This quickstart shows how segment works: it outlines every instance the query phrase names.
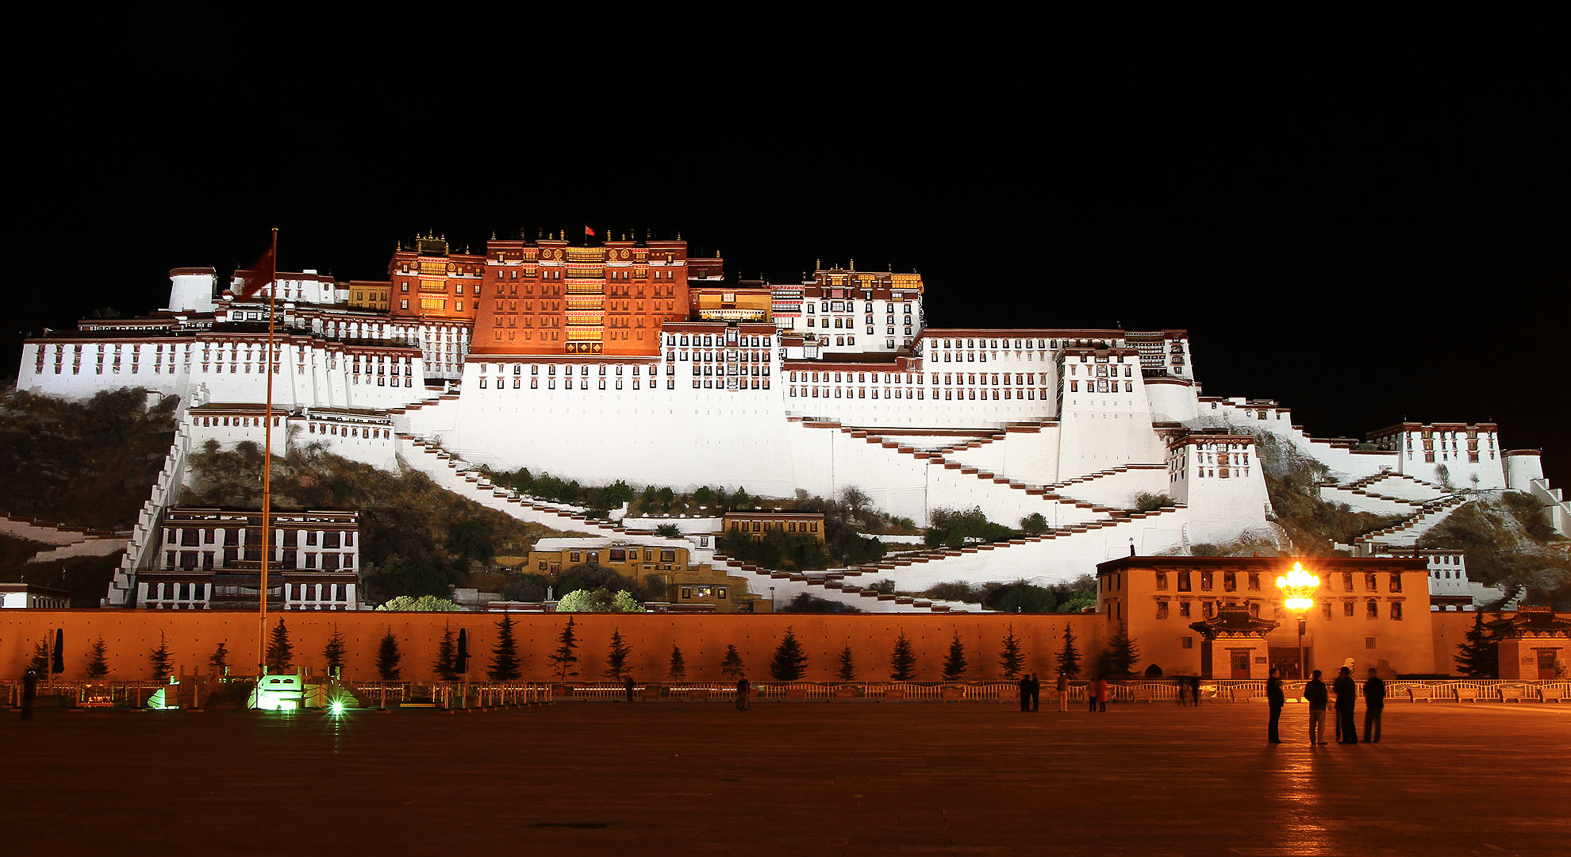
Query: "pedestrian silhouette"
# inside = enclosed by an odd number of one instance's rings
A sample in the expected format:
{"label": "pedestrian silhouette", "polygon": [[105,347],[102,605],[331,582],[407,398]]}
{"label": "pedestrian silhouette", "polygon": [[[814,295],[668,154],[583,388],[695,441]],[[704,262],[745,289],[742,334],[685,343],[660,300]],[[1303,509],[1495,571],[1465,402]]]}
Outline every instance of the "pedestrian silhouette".
{"label": "pedestrian silhouette", "polygon": [[750,701],[749,697],[750,689],[750,683],[744,676],[738,679],[736,686],[736,706],[739,711],[748,711],[750,708]]}
{"label": "pedestrian silhouette", "polygon": [[1269,743],[1281,743],[1279,735],[1279,721],[1282,710],[1285,704],[1285,694],[1283,690],[1278,667],[1273,665],[1270,669],[1266,689],[1270,715],[1269,716],[1268,739]]}
{"label": "pedestrian silhouette", "polygon": [[1018,683],[1019,703],[1021,712],[1025,712],[1029,711],[1030,699],[1030,680],[1029,675],[1022,675]]}
{"label": "pedestrian silhouette", "polygon": [[1338,675],[1333,684],[1336,700],[1335,704],[1338,727],[1338,742],[1346,744],[1358,744],[1358,738],[1354,712],[1357,695],[1357,684],[1351,676],[1351,670],[1345,666],[1340,668]]}
{"label": "pedestrian silhouette", "polygon": [[1041,683],[1036,673],[1030,674],[1030,709],[1034,712],[1039,710],[1040,693]]}
{"label": "pedestrian silhouette", "polygon": [[1302,695],[1309,705],[1309,726],[1310,744],[1315,745],[1326,745],[1323,736],[1328,698],[1327,689],[1321,679],[1321,670],[1313,670],[1310,681],[1306,683]]}
{"label": "pedestrian silhouette", "polygon": [[1385,682],[1378,675],[1376,668],[1370,667],[1368,680],[1364,683],[1363,692],[1365,703],[1365,711],[1363,741],[1379,743],[1381,735],[1381,722],[1386,694]]}

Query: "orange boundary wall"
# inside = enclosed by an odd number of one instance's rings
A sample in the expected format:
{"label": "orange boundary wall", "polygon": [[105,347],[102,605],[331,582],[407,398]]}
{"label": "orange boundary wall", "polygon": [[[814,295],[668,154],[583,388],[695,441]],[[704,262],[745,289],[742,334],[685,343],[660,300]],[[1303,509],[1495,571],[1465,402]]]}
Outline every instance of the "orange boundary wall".
{"label": "orange boundary wall", "polygon": [[[579,646],[578,681],[599,680],[605,668],[612,630],[619,629],[631,649],[630,672],[637,680],[664,681],[673,643],[683,650],[689,680],[721,681],[720,664],[728,644],[736,646],[752,679],[768,680],[768,665],[787,628],[793,629],[808,658],[806,681],[835,680],[842,648],[851,645],[857,680],[886,680],[895,639],[902,630],[911,642],[916,659],[915,681],[939,681],[952,637],[958,632],[969,662],[966,679],[1001,679],[998,655],[1006,629],[1012,625],[1025,659],[1023,669],[1051,677],[1066,625],[1072,628],[1086,674],[1104,644],[1105,617],[1095,614],[794,614],[764,615],[624,614],[573,614]],[[234,674],[255,673],[258,625],[256,614],[214,611],[72,610],[0,610],[0,678],[20,677],[37,642],[56,629],[64,629],[66,679],[85,679],[90,646],[102,636],[112,677],[126,680],[151,676],[148,654],[166,638],[176,672],[205,673],[216,646],[225,641]],[[282,616],[294,648],[294,664],[324,671],[323,650],[335,627],[344,635],[347,651],[344,678],[371,681],[378,679],[375,661],[379,642],[390,629],[400,644],[404,680],[430,680],[444,626],[468,629],[472,676],[482,676],[491,659],[501,615],[477,613],[372,613],[293,612],[268,614],[270,630]],[[569,614],[511,614],[524,679],[543,680],[555,677],[548,659]]]}

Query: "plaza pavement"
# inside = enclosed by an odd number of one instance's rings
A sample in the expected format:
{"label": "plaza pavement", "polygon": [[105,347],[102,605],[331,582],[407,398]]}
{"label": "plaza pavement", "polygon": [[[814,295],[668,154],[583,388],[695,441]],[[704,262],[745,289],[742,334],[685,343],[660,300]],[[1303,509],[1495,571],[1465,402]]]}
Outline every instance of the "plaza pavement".
{"label": "plaza pavement", "polygon": [[591,703],[450,715],[432,711],[354,712],[337,721],[315,712],[290,716],[224,712],[41,712],[28,724],[9,711],[0,720],[0,852],[11,854],[390,854],[1171,855],[1567,854],[1571,838],[1571,706],[1395,703],[1387,709],[1384,740],[1376,745],[1308,747],[1303,705],[1287,706],[1283,745],[1264,743],[1264,704],[1115,704],[1104,714],[1018,711],[1002,704],[757,704],[745,714],[724,703],[657,703]]}

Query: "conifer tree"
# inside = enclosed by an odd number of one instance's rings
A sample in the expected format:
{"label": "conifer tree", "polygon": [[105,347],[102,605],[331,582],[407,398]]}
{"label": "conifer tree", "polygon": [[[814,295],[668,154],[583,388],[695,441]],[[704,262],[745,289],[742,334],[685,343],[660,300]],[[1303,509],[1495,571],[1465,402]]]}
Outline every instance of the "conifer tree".
{"label": "conifer tree", "polygon": [[786,634],[777,648],[770,666],[771,675],[776,681],[791,682],[800,680],[805,671],[808,659],[792,629],[789,626]]}
{"label": "conifer tree", "polygon": [[891,668],[890,679],[897,681],[907,681],[913,678],[914,672],[915,659],[911,643],[901,630],[894,646],[891,657]]}
{"label": "conifer tree", "polygon": [[153,669],[155,679],[161,681],[167,678],[172,672],[172,656],[168,649],[165,637],[161,630],[160,635],[160,646],[152,651],[149,655],[149,662]]}
{"label": "conifer tree", "polygon": [[1017,678],[1021,671],[1024,659],[1018,640],[1014,634],[1011,623],[1008,627],[1002,642],[999,654],[999,662],[1004,678],[1012,680]]}
{"label": "conifer tree", "polygon": [[1126,628],[1122,627],[1110,638],[1102,671],[1112,675],[1129,676],[1138,661],[1139,653],[1134,639],[1129,637]]}
{"label": "conifer tree", "polygon": [[607,666],[603,676],[619,682],[627,671],[627,661],[631,648],[620,635],[619,628],[614,628],[607,660]]}
{"label": "conifer tree", "polygon": [[35,644],[34,651],[28,666],[40,675],[47,675],[50,668],[50,662],[48,642],[41,638]]}
{"label": "conifer tree", "polygon": [[389,628],[380,643],[376,660],[376,664],[381,680],[386,681],[399,681],[401,673],[401,652],[396,638]]}
{"label": "conifer tree", "polygon": [[106,658],[106,644],[101,635],[90,649],[87,672],[89,678],[103,678],[109,673],[109,669]]}
{"label": "conifer tree", "polygon": [[452,630],[450,625],[444,625],[444,632],[439,644],[438,657],[433,665],[433,669],[444,681],[456,681],[459,677],[456,646]]}
{"label": "conifer tree", "polygon": [[1498,672],[1498,641],[1494,639],[1484,627],[1482,612],[1475,612],[1475,620],[1472,626],[1467,632],[1454,657],[1458,669],[1465,675],[1475,678],[1494,678]]}
{"label": "conifer tree", "polygon": [[1068,623],[1066,623],[1063,639],[1065,644],[1057,656],[1058,669],[1070,679],[1075,679],[1080,673],[1081,656],[1074,644],[1075,639]]}
{"label": "conifer tree", "polygon": [[577,675],[577,671],[573,667],[579,659],[576,653],[577,644],[575,636],[576,632],[574,619],[570,614],[568,623],[564,626],[558,638],[558,648],[548,657],[557,673],[559,681],[565,682],[567,677]]}
{"label": "conifer tree", "polygon": [[328,675],[336,678],[340,676],[346,652],[346,643],[337,625],[335,624],[333,633],[326,645],[323,653],[328,669]]}
{"label": "conifer tree", "polygon": [[226,640],[220,642],[209,660],[210,665],[216,670],[219,675],[224,675],[229,665],[227,661],[228,654]]}
{"label": "conifer tree", "polygon": [[957,631],[955,631],[944,663],[943,676],[945,681],[957,681],[963,676],[968,666],[968,662],[965,656],[964,646]]}
{"label": "conifer tree", "polygon": [[669,661],[668,672],[668,677],[672,680],[680,681],[685,679],[686,675],[685,661],[685,657],[679,647],[674,644],[672,650]]}
{"label": "conifer tree", "polygon": [[745,673],[745,667],[742,659],[734,644],[728,644],[721,666],[722,675],[732,680],[740,679]]}
{"label": "conifer tree", "polygon": [[280,618],[277,625],[271,633],[269,643],[266,650],[265,662],[268,668],[276,670],[286,670],[292,665],[292,647],[284,620]]}
{"label": "conifer tree", "polygon": [[853,681],[855,678],[855,672],[853,656],[851,648],[848,642],[843,649],[839,656],[839,668],[837,674],[838,678],[843,681]]}
{"label": "conifer tree", "polygon": [[487,668],[487,677],[494,681],[509,681],[519,679],[521,672],[520,663],[517,656],[516,643],[513,631],[514,623],[509,614],[504,614],[503,619],[497,622],[498,638],[493,648],[492,664]]}

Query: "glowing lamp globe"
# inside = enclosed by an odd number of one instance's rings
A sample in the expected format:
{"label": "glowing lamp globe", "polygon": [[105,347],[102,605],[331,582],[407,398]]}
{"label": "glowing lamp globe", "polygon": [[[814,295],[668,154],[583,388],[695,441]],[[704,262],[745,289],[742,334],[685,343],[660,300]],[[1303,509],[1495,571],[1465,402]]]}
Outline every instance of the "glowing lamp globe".
{"label": "glowing lamp globe", "polygon": [[1295,562],[1293,569],[1286,574],[1277,578],[1276,584],[1285,597],[1285,605],[1290,611],[1305,612],[1313,606],[1313,596],[1320,584],[1319,577],[1302,569],[1301,563]]}

